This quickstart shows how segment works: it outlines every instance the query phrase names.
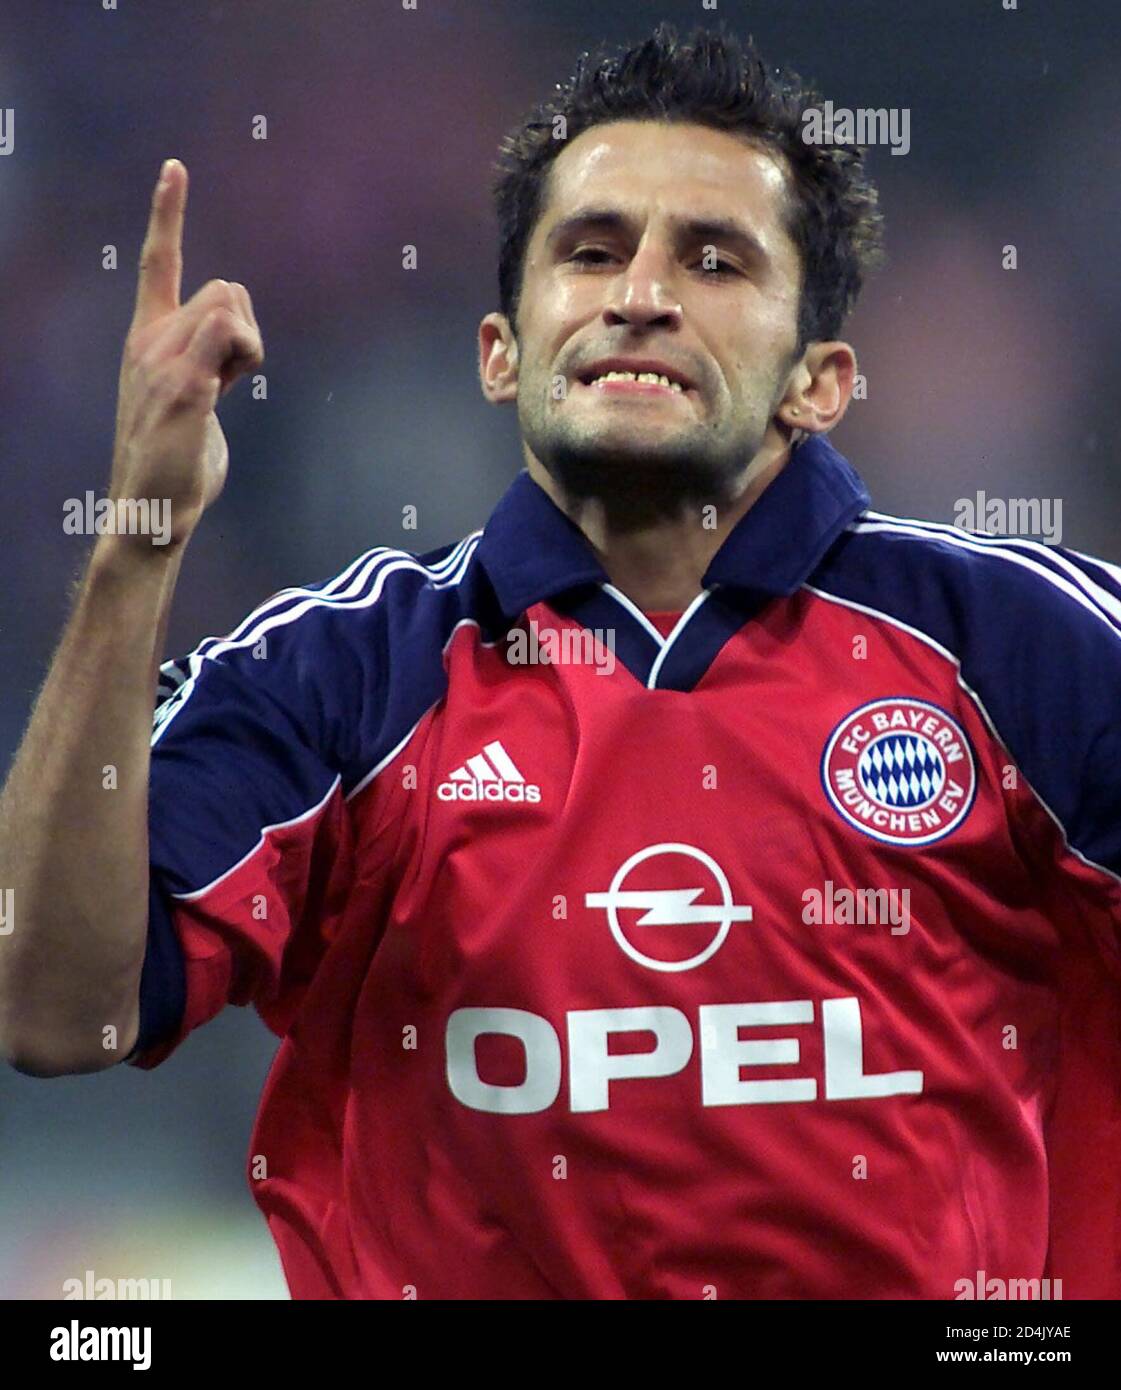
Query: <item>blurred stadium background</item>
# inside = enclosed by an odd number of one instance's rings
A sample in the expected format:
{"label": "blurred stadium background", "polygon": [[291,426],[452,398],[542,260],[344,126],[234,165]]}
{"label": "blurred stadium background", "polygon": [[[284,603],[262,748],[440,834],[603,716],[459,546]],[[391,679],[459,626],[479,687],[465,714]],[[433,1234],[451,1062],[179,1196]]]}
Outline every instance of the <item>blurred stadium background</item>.
{"label": "blurred stadium background", "polygon": [[[870,287],[848,330],[870,385],[833,440],[867,478],[878,507],[950,522],[959,496],[1061,497],[1065,543],[1121,562],[1121,488],[1113,448],[1121,211],[1121,43],[1112,0],[1037,0],[1006,12],[1000,0],[901,5],[895,0],[724,0],[715,12],[696,1],[422,0],[413,12],[394,0],[236,0],[153,6],[58,1],[9,8],[0,38],[0,106],[16,110],[15,152],[0,160],[0,238],[6,347],[0,355],[3,480],[0,531],[0,759],[7,768],[57,638],[89,541],[62,533],[62,502],[107,483],[120,347],[131,312],[135,263],[160,160],[175,154],[190,168],[184,298],[213,276],[244,280],[253,295],[267,348],[268,401],[253,401],[245,382],[221,408],[233,455],[230,484],[192,545],[178,593],[168,655],[224,632],[276,588],[326,577],[375,543],[425,549],[479,526],[520,463],[513,412],[487,409],[476,385],[475,326],[497,302],[489,169],[501,134],[597,40],[635,40],[664,18],[685,28],[718,20],[756,36],[765,54],[815,78],[836,105],[911,109],[911,152],[872,155],[888,220],[889,266]],[[0,1070],[0,1298],[60,1297],[64,1278],[170,1278],[173,1297],[286,1298],[274,1247],[249,1193],[243,1161],[274,1041],[252,1011],[229,1009],[157,1070],[38,1081]],[[404,505],[419,507],[419,530],[401,532]],[[419,247],[419,269],[401,270],[404,244]],[[1019,270],[1002,270],[1001,247],[1018,247]],[[102,247],[117,246],[119,269],[102,269]],[[268,140],[251,139],[252,118],[264,114]]]}

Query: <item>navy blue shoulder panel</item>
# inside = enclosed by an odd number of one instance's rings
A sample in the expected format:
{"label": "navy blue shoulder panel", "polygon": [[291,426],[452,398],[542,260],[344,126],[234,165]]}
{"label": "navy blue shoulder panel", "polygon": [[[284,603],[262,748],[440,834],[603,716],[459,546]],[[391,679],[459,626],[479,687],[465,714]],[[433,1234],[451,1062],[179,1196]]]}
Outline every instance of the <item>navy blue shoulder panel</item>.
{"label": "navy blue shoulder panel", "polygon": [[839,539],[807,582],[812,589],[904,624],[945,649],[960,665],[962,680],[974,692],[1033,788],[1060,822],[1072,847],[1094,864],[1121,875],[1121,571],[1070,549],[867,512]]}
{"label": "navy blue shoulder panel", "polygon": [[292,821],[325,800],[337,780],[348,794],[393,753],[446,690],[443,650],[459,624],[477,623],[486,640],[497,640],[506,625],[487,575],[475,558],[478,535],[419,556],[386,549],[368,552],[331,580],[274,594],[224,638],[206,638],[190,655],[162,666],[159,699],[154,717],[149,818],[152,883],[147,947],[141,986],[141,1031],[134,1055],[179,1030],[185,993],[182,955],[171,921],[169,895],[192,893],[214,881],[253,850],[264,827]]}

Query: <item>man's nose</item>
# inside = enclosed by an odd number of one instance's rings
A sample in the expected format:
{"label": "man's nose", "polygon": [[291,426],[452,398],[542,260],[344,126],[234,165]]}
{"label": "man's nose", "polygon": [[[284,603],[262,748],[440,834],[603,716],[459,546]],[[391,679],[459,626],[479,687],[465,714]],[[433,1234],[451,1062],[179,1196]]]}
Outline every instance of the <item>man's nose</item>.
{"label": "man's nose", "polygon": [[623,272],[614,280],[604,313],[605,321],[612,326],[624,323],[637,327],[676,327],[681,323],[682,309],[670,283],[671,262],[664,253],[652,246],[639,248]]}

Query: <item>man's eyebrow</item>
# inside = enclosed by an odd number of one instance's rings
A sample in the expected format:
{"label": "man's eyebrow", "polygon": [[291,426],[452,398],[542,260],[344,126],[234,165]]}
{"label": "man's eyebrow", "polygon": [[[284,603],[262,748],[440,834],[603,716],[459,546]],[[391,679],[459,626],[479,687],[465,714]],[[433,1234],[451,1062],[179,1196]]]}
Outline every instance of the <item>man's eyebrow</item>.
{"label": "man's eyebrow", "polygon": [[670,219],[677,229],[684,232],[690,239],[711,242],[735,243],[755,257],[766,260],[767,253],[762,241],[752,229],[731,217],[705,217],[696,218]]}
{"label": "man's eyebrow", "polygon": [[631,220],[618,210],[609,207],[589,206],[575,211],[560,221],[552,228],[547,237],[547,245],[553,246],[572,234],[593,229],[608,231],[625,230],[632,226]]}
{"label": "man's eyebrow", "polygon": [[[734,243],[756,258],[767,259],[767,253],[762,241],[748,226],[731,217],[705,217],[671,217],[671,224],[680,239],[692,241]],[[635,224],[633,219],[615,208],[592,206],[577,210],[557,223],[547,235],[547,246],[554,247],[573,234],[596,230],[608,232],[632,230]]]}

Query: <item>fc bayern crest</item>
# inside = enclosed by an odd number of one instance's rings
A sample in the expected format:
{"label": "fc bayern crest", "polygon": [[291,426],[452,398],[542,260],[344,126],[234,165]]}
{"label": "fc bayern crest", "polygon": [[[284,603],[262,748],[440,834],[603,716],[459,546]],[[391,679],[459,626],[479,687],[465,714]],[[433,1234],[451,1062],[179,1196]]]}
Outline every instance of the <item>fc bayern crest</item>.
{"label": "fc bayern crest", "polygon": [[881,841],[901,845],[925,845],[945,837],[961,824],[972,806],[976,789],[975,760],[967,737],[960,725],[938,706],[904,696],[875,700],[850,713],[836,726],[826,743],[821,768],[823,786],[834,807],[851,826]]}

